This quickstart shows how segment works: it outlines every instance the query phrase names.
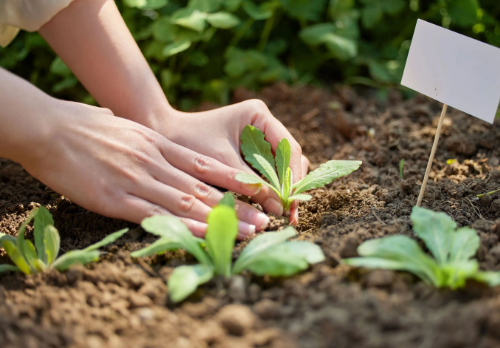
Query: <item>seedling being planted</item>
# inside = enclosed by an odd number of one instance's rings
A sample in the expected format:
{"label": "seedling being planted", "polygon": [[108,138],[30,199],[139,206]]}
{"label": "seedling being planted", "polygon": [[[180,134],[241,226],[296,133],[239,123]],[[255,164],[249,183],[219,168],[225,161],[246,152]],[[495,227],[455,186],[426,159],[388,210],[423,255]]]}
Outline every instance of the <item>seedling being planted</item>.
{"label": "seedling being planted", "polygon": [[289,166],[291,154],[290,144],[286,138],[282,139],[279,143],[276,150],[276,156],[273,156],[270,143],[267,142],[263,133],[258,129],[252,126],[248,125],[243,130],[241,136],[241,150],[246,160],[255,169],[263,175],[269,182],[267,182],[258,176],[247,173],[239,173],[235,176],[238,181],[248,184],[260,184],[269,186],[280,198],[282,203],[284,212],[289,213],[292,202],[296,200],[306,201],[312,198],[309,194],[303,194],[305,191],[321,187],[340,177],[347,175],[359,168],[362,161],[336,160],[329,161],[323,164],[317,169],[311,172],[303,179],[293,184],[293,179],[291,170]]}
{"label": "seedling being planted", "polygon": [[419,207],[414,207],[411,215],[414,231],[424,242],[434,257],[433,258],[422,251],[417,242],[407,236],[397,235],[367,241],[360,245],[357,250],[360,257],[345,259],[343,263],[354,266],[361,267],[397,270],[410,272],[416,275],[427,283],[439,287],[447,287],[454,289],[465,286],[466,280],[471,279],[486,283],[490,286],[500,285],[500,272],[492,272],[480,271],[478,261],[472,258],[479,247],[480,239],[475,230],[467,227],[457,229],[457,225],[446,213],[438,213]]}
{"label": "seedling being planted", "polygon": [[[129,230],[125,229],[116,232],[109,235],[101,241],[82,250],[78,250],[70,251],[57,258],[60,247],[60,237],[57,229],[53,226],[54,222],[50,213],[46,208],[40,207],[32,212],[21,226],[18,232],[18,238],[0,233],[0,244],[5,250],[12,261],[16,265],[0,265],[0,272],[5,271],[20,271],[26,274],[41,272],[47,269],[55,269],[62,271],[69,269],[70,266],[77,263],[84,264],[98,260],[100,253],[97,249],[115,241]],[[30,241],[25,239],[25,228],[34,218],[34,233],[35,245]]]}
{"label": "seedling being planted", "polygon": [[319,247],[312,243],[304,241],[286,241],[297,234],[292,226],[278,232],[270,232],[259,235],[248,244],[234,264],[232,264],[232,253],[236,237],[238,233],[238,221],[234,207],[235,203],[232,194],[228,193],[210,213],[208,217],[208,228],[205,240],[194,237],[185,225],[177,217],[163,216],[156,216],[148,218],[142,221],[141,226],[147,231],[162,238],[145,248],[132,253],[132,257],[141,257],[176,249],[185,249],[197,259],[200,264],[181,266],[176,268],[168,280],[169,296],[173,302],[182,301],[195,291],[199,285],[207,282],[216,275],[221,275],[227,277],[248,270],[258,275],[287,276],[308,268],[310,264],[318,263],[324,260],[324,255]]}

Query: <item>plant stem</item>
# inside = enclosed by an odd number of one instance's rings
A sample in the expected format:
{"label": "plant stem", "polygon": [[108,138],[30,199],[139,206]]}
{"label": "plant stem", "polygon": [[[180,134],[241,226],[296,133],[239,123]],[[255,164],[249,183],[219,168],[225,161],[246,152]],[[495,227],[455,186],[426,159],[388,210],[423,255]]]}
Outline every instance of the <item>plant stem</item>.
{"label": "plant stem", "polygon": [[271,32],[273,28],[275,14],[267,19],[263,30],[261,36],[258,46],[258,50],[262,51],[264,50],[269,38]]}
{"label": "plant stem", "polygon": [[231,47],[236,46],[241,39],[252,25],[254,23],[254,19],[253,18],[249,18],[241,28],[235,35],[231,41],[229,45],[229,47]]}
{"label": "plant stem", "polygon": [[495,193],[499,191],[500,191],[500,189],[496,189],[498,190],[491,191],[487,193],[483,194],[480,194],[475,197],[480,198],[484,196],[485,195],[490,195]]}

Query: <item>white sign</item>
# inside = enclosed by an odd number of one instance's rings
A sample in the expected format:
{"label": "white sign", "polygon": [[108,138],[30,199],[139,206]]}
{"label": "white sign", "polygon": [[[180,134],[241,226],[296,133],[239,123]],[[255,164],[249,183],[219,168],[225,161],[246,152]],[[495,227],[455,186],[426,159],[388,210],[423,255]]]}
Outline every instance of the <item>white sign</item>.
{"label": "white sign", "polygon": [[415,30],[401,84],[448,105],[488,122],[493,123],[500,100],[500,49],[456,33],[419,19]]}

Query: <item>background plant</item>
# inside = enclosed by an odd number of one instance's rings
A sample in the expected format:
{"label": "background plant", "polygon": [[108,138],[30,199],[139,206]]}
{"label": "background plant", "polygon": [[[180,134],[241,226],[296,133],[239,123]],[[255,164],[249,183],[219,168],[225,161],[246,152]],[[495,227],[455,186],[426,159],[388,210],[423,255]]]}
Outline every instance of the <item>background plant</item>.
{"label": "background plant", "polygon": [[480,239],[475,230],[467,227],[457,228],[457,224],[446,213],[437,213],[421,207],[414,207],[411,216],[414,232],[424,241],[434,258],[426,254],[419,246],[415,240],[403,235],[395,235],[378,239],[366,241],[358,247],[358,253],[361,257],[345,259],[343,263],[359,267],[388,269],[406,271],[413,273],[426,282],[437,287],[449,287],[453,289],[465,286],[466,279],[474,279],[495,286],[500,285],[500,272],[492,272],[480,271],[478,261],[472,258],[476,253],[480,243]]}
{"label": "background plant", "polygon": [[257,275],[288,276],[308,268],[309,264],[313,264],[324,260],[324,254],[318,246],[312,243],[304,241],[286,241],[297,234],[292,226],[278,232],[269,232],[258,235],[245,247],[236,261],[232,265],[232,253],[238,231],[238,221],[234,207],[235,202],[231,193],[226,193],[224,197],[210,213],[207,221],[208,228],[205,240],[194,237],[184,224],[179,218],[167,216],[156,216],[148,218],[142,221],[141,225],[146,231],[161,237],[156,242],[145,248],[131,253],[132,257],[140,257],[152,255],[175,249],[185,249],[197,259],[200,264],[180,266],[176,268],[168,280],[169,296],[173,302],[180,302],[195,291],[199,285],[207,282],[216,275],[227,277],[248,270]]}
{"label": "background plant", "polygon": [[[16,265],[0,264],[0,272],[5,271],[20,271],[26,274],[41,272],[47,269],[56,269],[62,271],[69,269],[70,266],[77,263],[84,264],[98,260],[100,255],[98,249],[106,245],[115,241],[129,230],[125,229],[116,232],[109,235],[101,241],[82,250],[76,250],[70,251],[58,257],[60,249],[60,237],[58,231],[54,226],[54,222],[51,214],[46,208],[40,207],[32,212],[20,227],[17,238],[4,234],[0,233],[0,247],[3,247],[12,261]],[[25,239],[25,233],[26,227],[34,218],[34,233],[35,245],[30,241]]]}
{"label": "background plant", "polygon": [[[399,84],[417,17],[500,47],[500,2],[484,0],[171,0],[118,0],[117,3],[128,25],[171,101],[186,110],[201,99],[210,100],[223,104],[227,103],[229,92],[239,86],[254,88],[277,81],[299,84],[308,83],[319,84],[335,81],[379,87],[379,95],[384,96],[388,87]],[[63,63],[54,54],[37,33],[22,33],[9,47],[0,50],[0,65],[22,76],[44,90],[59,97],[90,103],[95,103]]]}

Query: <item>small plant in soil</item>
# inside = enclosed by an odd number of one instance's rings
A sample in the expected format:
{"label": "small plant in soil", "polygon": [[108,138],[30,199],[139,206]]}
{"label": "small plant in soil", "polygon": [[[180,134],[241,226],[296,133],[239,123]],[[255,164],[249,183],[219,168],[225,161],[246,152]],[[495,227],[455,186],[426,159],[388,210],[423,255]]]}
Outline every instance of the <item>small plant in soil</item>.
{"label": "small plant in soil", "polygon": [[[125,229],[116,232],[109,235],[101,241],[82,250],[76,250],[70,251],[57,258],[60,248],[60,237],[58,232],[54,225],[52,216],[46,208],[40,207],[32,212],[20,227],[17,238],[0,233],[0,244],[5,250],[12,261],[15,265],[8,265],[4,264],[0,265],[0,272],[5,271],[20,271],[26,274],[41,272],[47,269],[55,269],[62,271],[69,269],[70,266],[77,263],[84,264],[98,260],[100,253],[97,249],[115,241],[129,230]],[[35,245],[30,241],[25,239],[25,233],[26,227],[34,218],[34,233]]]}
{"label": "small plant in soil", "polygon": [[282,139],[279,143],[276,150],[276,155],[273,156],[270,143],[267,142],[263,133],[258,129],[248,124],[243,130],[240,138],[241,142],[241,150],[246,160],[255,169],[263,175],[269,182],[267,182],[257,175],[246,173],[240,173],[236,175],[236,179],[241,182],[248,184],[262,184],[268,186],[277,193],[281,200],[285,213],[289,212],[292,203],[296,200],[306,201],[311,199],[311,196],[303,193],[308,190],[318,188],[330,183],[337,178],[347,175],[358,169],[362,163],[361,161],[337,160],[329,161],[323,164],[317,169],[311,172],[304,178],[294,184],[291,170],[289,167],[291,152],[290,144],[286,138]]}
{"label": "small plant in soil", "polygon": [[297,234],[292,226],[278,232],[269,232],[261,234],[250,241],[234,264],[232,264],[232,253],[238,230],[238,221],[235,210],[235,202],[232,194],[227,193],[224,197],[208,216],[208,228],[205,240],[194,237],[183,222],[176,217],[164,216],[156,216],[148,218],[142,221],[141,226],[147,231],[162,238],[145,248],[132,253],[132,257],[143,257],[170,250],[184,248],[201,263],[196,265],[189,265],[177,267],[168,280],[168,286],[170,298],[174,302],[182,301],[195,291],[199,285],[207,282],[215,276],[220,275],[226,277],[240,273],[244,270],[248,270],[257,275],[282,276],[288,276],[308,268],[310,264],[318,263],[324,260],[324,254],[316,244],[304,241],[286,241]]}
{"label": "small plant in soil", "polygon": [[414,232],[422,239],[434,258],[425,253],[419,246],[416,241],[406,236],[396,235],[367,241],[361,244],[357,250],[360,257],[345,259],[343,263],[359,267],[374,268],[407,271],[416,275],[427,283],[439,287],[448,287],[452,289],[463,287],[468,279],[473,279],[494,286],[500,285],[500,272],[494,272],[480,271],[478,261],[471,258],[475,255],[481,241],[475,230],[467,227],[457,228],[457,224],[446,213],[438,213],[419,207],[414,207],[411,216]]}

